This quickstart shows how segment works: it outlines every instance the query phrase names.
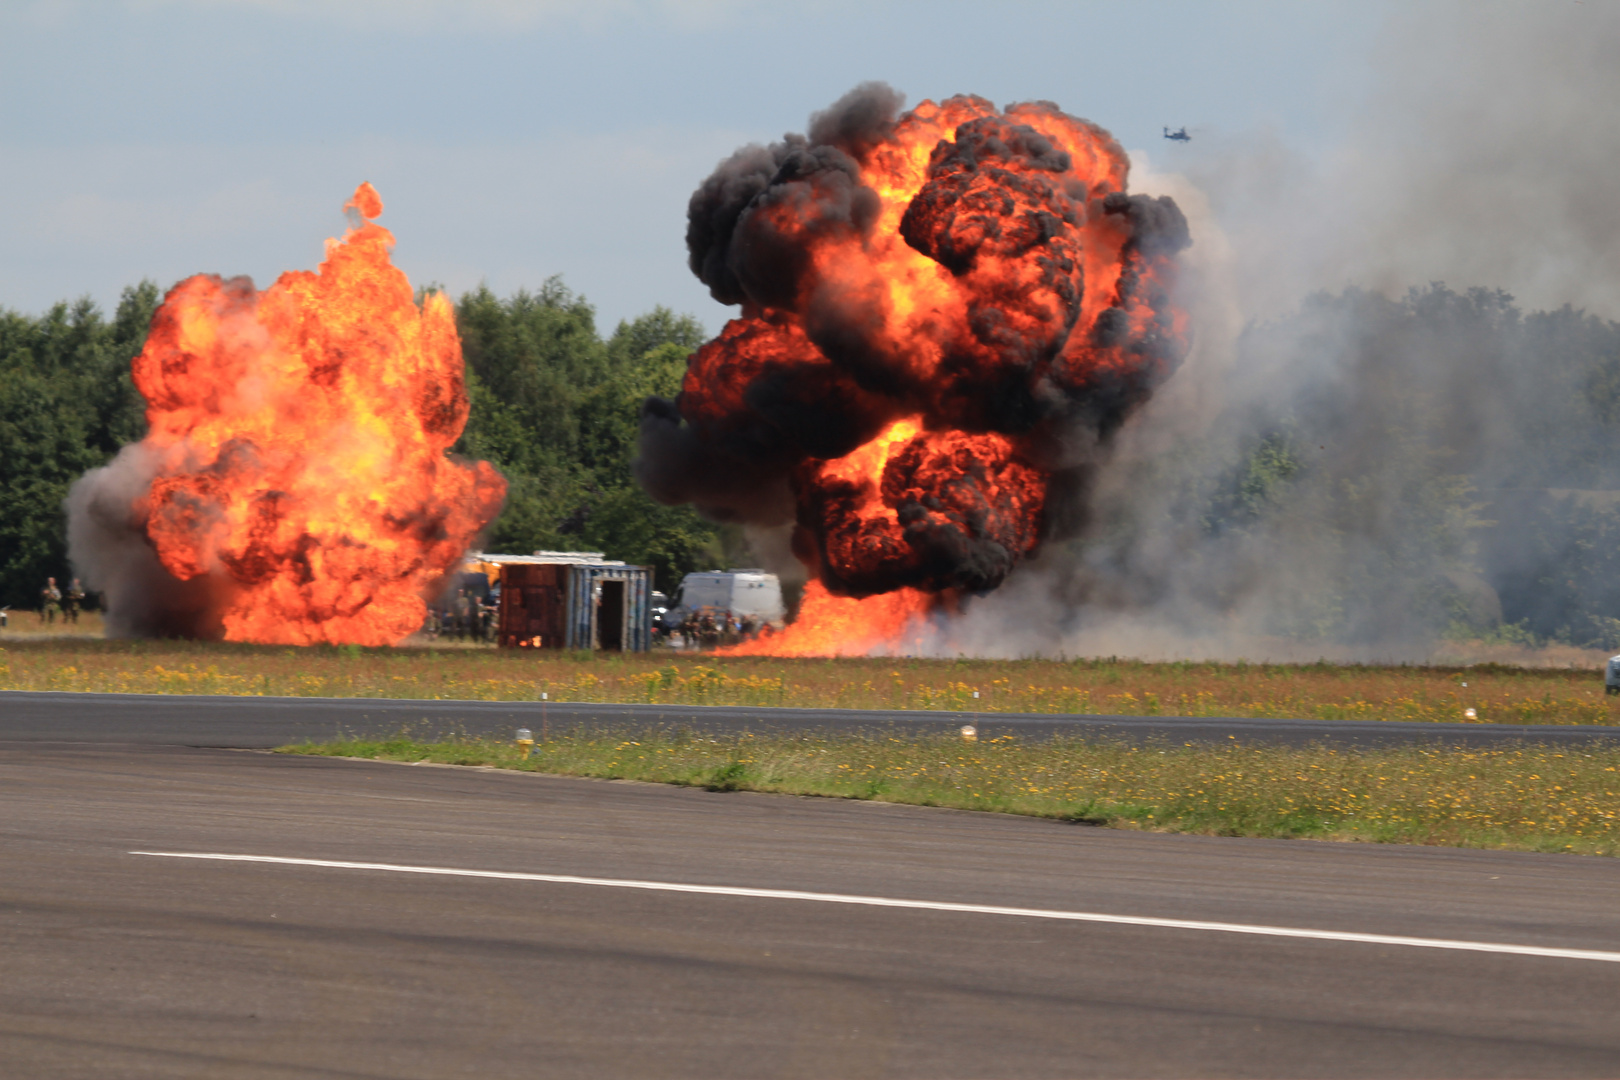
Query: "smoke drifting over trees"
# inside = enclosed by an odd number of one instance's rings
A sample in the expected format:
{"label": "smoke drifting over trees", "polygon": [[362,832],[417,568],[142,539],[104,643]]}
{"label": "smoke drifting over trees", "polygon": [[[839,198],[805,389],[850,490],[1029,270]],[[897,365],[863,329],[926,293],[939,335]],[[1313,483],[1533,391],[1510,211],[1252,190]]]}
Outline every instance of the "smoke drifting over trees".
{"label": "smoke drifting over trees", "polygon": [[1097,652],[1161,656],[1426,658],[1441,635],[1620,647],[1620,408],[1620,220],[1608,191],[1620,153],[1620,130],[1605,118],[1620,84],[1608,47],[1620,37],[1620,10],[1596,5],[1430,5],[1392,20],[1376,58],[1379,82],[1349,141],[1315,163],[1291,161],[1263,141],[1208,139],[1184,175],[1142,176],[1142,186],[1174,195],[1191,217],[1194,243],[1183,282],[1197,337],[1187,365],[1127,427],[1099,480],[1092,529],[1081,541],[1045,550],[1039,562],[934,637],[939,652]]}

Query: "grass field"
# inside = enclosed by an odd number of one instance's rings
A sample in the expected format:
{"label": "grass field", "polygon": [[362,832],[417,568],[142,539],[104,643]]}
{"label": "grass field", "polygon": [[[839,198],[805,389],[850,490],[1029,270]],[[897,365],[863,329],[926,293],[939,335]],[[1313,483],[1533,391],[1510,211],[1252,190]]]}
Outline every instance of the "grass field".
{"label": "grass field", "polygon": [[1465,709],[1483,723],[1620,724],[1620,698],[1607,698],[1596,668],[1448,667],[1174,663],[1103,660],[1052,661],[722,658],[664,652],[636,655],[536,653],[454,645],[368,649],[349,647],[294,648],[170,641],[107,641],[90,632],[52,637],[20,634],[15,629],[0,633],[0,690],[32,690],[433,699],[532,700],[547,692],[553,700],[1010,712],[1257,717],[1468,722]]}
{"label": "grass field", "polygon": [[[1097,742],[761,736],[703,740],[676,734],[617,736],[574,733],[548,741],[525,763],[511,745],[474,741],[426,745],[407,738],[287,748],[295,752],[525,768],[565,774],[858,798],[1036,815],[1118,827],[1248,836],[1306,837],[1620,854],[1620,751],[1559,751],[1530,745],[1491,750],[1405,749],[1347,752],[1321,748],[1133,746]],[[106,641],[89,617],[72,633],[47,634],[16,619],[0,636],[0,690],[18,690],[443,699],[591,701],[938,710],[1462,721],[1471,707],[1479,723],[1620,724],[1620,700],[1607,698],[1596,668],[1437,667],[1160,663],[1114,660],[1050,661],[723,658],[663,653],[624,656],[503,651],[449,643],[392,649],[292,648],[167,641]]]}
{"label": "grass field", "polygon": [[1010,738],[971,743],[952,737],[792,736],[697,737],[678,733],[611,735],[573,733],[542,742],[525,762],[514,745],[478,740],[426,744],[407,738],[288,746],[281,752],[467,765],[692,785],[720,791],[749,790],[854,798],[1031,815],[1113,827],[1235,836],[1335,839],[1616,855],[1620,846],[1620,750],[1567,751],[1535,746],[1480,750],[1410,748],[1347,752],[1322,748],[1153,746],[1058,740],[1026,744]]}

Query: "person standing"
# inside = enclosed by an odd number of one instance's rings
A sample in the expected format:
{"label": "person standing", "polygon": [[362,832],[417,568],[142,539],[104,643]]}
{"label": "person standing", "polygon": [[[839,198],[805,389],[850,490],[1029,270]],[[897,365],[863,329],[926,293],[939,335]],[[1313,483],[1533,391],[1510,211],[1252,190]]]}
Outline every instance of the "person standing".
{"label": "person standing", "polygon": [[42,604],[40,614],[41,621],[49,625],[53,624],[62,602],[62,592],[57,585],[54,577],[49,577],[46,584],[41,591]]}
{"label": "person standing", "polygon": [[459,590],[455,603],[455,612],[456,632],[458,640],[465,641],[469,634],[472,611],[472,605],[465,588]]}
{"label": "person standing", "polygon": [[76,625],[86,596],[79,578],[72,578],[70,587],[66,594],[64,610],[65,622]]}

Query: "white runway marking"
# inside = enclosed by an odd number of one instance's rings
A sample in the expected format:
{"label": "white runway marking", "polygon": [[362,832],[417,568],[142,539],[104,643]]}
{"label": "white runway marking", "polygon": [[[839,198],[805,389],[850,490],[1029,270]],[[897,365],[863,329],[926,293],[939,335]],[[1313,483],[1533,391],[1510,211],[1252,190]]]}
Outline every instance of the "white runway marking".
{"label": "white runway marking", "polygon": [[132,851],[131,855],[189,859],[523,881],[696,894],[816,902],[876,907],[1009,916],[1172,929],[1222,932],[1288,938],[1620,963],[1620,952],[1560,948],[1258,925],[1026,908],[814,892],[483,870],[235,854]]}

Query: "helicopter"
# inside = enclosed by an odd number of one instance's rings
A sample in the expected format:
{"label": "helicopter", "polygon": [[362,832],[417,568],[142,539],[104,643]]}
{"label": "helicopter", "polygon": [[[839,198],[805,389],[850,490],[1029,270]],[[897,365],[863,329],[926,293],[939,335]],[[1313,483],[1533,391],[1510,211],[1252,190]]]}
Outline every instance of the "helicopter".
{"label": "helicopter", "polygon": [[1191,138],[1185,126],[1181,127],[1178,131],[1172,133],[1166,125],[1163,130],[1163,137],[1168,140],[1186,142],[1190,142]]}

